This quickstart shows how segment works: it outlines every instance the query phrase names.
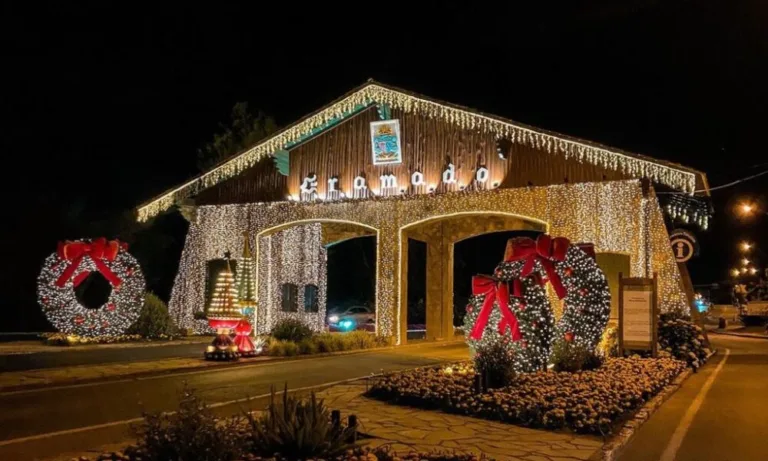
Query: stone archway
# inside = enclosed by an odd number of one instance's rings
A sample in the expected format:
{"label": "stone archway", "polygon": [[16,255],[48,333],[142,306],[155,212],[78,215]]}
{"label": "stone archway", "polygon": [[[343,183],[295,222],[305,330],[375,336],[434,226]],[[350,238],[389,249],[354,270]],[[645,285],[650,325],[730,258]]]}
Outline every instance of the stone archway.
{"label": "stone archway", "polygon": [[408,319],[408,240],[412,239],[426,243],[427,247],[426,290],[426,339],[431,340],[450,339],[453,335],[453,288],[454,244],[460,241],[485,234],[503,231],[548,231],[548,225],[540,220],[509,213],[480,211],[437,216],[405,226],[400,229],[401,251],[400,262],[400,291],[399,302],[401,342],[405,342]]}
{"label": "stone archway", "polygon": [[[280,318],[298,318],[318,332],[326,329],[327,276],[327,247],[346,240],[367,236],[378,237],[378,230],[372,226],[344,220],[318,218],[289,221],[261,230],[255,235],[256,289],[258,296],[258,306],[254,315],[254,325],[257,333],[267,333]],[[291,288],[288,292],[289,298],[297,298],[286,303],[286,287]],[[306,293],[310,293],[312,302],[308,302]],[[378,270],[373,278],[378,281]]]}

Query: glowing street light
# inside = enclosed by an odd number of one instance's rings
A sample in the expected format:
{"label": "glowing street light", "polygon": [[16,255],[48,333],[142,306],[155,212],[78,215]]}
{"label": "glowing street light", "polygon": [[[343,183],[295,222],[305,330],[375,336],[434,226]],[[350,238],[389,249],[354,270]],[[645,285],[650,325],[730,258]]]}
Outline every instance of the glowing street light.
{"label": "glowing street light", "polygon": [[749,269],[749,272],[751,275],[755,275],[757,273],[757,269],[753,267]]}
{"label": "glowing street light", "polygon": [[754,210],[755,210],[755,206],[753,204],[746,202],[744,202],[739,205],[739,210],[742,214],[746,216],[751,215]]}
{"label": "glowing street light", "polygon": [[731,275],[734,277],[738,277],[740,274],[740,272],[738,268],[735,268],[731,270]]}
{"label": "glowing street light", "polygon": [[742,265],[745,266],[749,265],[750,262],[749,259],[745,258],[744,257],[741,261]]}
{"label": "glowing street light", "polygon": [[745,253],[749,252],[752,248],[752,244],[746,241],[743,241],[740,245],[740,247],[741,251]]}
{"label": "glowing street light", "polygon": [[747,268],[746,267],[742,267],[740,271],[743,275],[744,274],[747,272]]}

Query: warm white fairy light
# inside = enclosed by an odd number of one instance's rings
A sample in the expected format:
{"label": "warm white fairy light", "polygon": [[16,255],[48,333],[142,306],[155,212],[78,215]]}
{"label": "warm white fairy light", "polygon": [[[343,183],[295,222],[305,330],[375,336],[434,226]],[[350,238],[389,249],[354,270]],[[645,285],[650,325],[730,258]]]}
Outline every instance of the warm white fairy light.
{"label": "warm white fairy light", "polygon": [[[361,225],[377,234],[377,276],[376,297],[377,335],[394,336],[399,343],[405,307],[399,298],[402,233],[411,225],[437,219],[458,218],[460,213],[477,215],[512,214],[539,225],[547,222],[549,234],[568,237],[572,242],[593,242],[596,251],[627,254],[630,258],[631,277],[646,277],[659,272],[660,304],[662,312],[677,310],[687,311],[684,292],[657,199],[643,197],[642,188],[638,180],[537,187],[425,195],[401,195],[373,200],[343,200],[326,203],[279,202],[208,206],[199,207],[196,220],[191,223],[169,307],[178,326],[200,328],[200,322],[194,322],[193,314],[203,309],[205,297],[205,277],[207,260],[218,259],[225,250],[242,251],[242,231],[249,230],[253,236],[280,230],[281,226],[327,221]],[[264,265],[258,264],[259,280],[264,280]],[[268,250],[259,247],[257,253]]]}
{"label": "warm white fairy light", "polygon": [[[310,223],[295,226],[259,237],[258,245],[259,251],[258,262],[259,280],[258,284],[259,302],[258,316],[255,320],[255,330],[257,334],[267,333],[280,321],[287,318],[297,319],[308,325],[313,330],[318,332],[324,330],[327,292],[327,272],[326,267],[327,251],[322,242],[322,227],[320,223]],[[284,284],[294,284],[297,288],[297,303],[295,312],[283,312],[282,307],[282,288]],[[317,312],[307,311],[305,295],[308,286],[317,286]]]}
{"label": "warm white fairy light", "polygon": [[375,103],[385,104],[408,113],[415,113],[442,120],[457,125],[462,128],[492,133],[499,138],[503,138],[544,151],[616,171],[638,178],[647,178],[670,187],[690,193],[695,190],[696,178],[695,173],[633,155],[529,127],[421,98],[371,83],[332,105],[280,132],[234,158],[196,178],[187,182],[139,208],[137,217],[141,221],[146,221],[183,199],[237,175],[256,164],[260,160],[311,133],[344,115]]}
{"label": "warm white fairy light", "polygon": [[248,231],[243,234],[244,249],[242,255],[238,260],[236,275],[236,283],[239,308],[246,317],[252,317],[255,313],[256,303],[257,297],[253,258],[250,249],[250,237]]}
{"label": "warm white fairy light", "polygon": [[[76,298],[72,278],[61,287],[54,284],[71,262],[60,258],[57,253],[50,255],[45,261],[38,279],[38,301],[46,317],[59,331],[69,334],[84,336],[112,336],[122,334],[138,319],[144,299],[145,281],[138,261],[122,247],[113,261],[101,260],[121,281],[119,287],[112,287],[110,295],[104,304],[94,309],[85,308]],[[98,272],[98,268],[90,257],[84,257],[79,264],[77,274],[85,271]]]}
{"label": "warm white fairy light", "polygon": [[241,317],[238,302],[238,293],[233,274],[229,266],[229,261],[227,265],[217,276],[209,307],[207,313],[209,319],[238,319]]}

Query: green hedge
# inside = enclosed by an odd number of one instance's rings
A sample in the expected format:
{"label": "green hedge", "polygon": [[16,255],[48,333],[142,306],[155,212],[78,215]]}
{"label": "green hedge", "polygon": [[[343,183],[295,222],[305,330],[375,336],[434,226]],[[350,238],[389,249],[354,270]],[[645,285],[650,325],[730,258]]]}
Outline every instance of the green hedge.
{"label": "green hedge", "polygon": [[346,333],[325,333],[317,334],[299,341],[294,341],[275,338],[271,338],[268,349],[268,354],[272,356],[286,356],[305,355],[317,353],[322,353],[368,349],[387,345],[388,342],[386,338],[378,337],[370,333],[363,331],[354,331]]}

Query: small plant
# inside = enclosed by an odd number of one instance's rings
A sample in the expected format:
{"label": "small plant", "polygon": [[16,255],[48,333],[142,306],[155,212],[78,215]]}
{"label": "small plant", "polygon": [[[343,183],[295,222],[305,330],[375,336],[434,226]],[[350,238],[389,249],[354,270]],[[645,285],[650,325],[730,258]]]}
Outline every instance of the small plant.
{"label": "small plant", "polygon": [[162,414],[145,414],[143,424],[135,430],[139,440],[137,450],[141,455],[141,459],[147,461],[186,461],[190,460],[207,461],[229,461],[237,459],[242,454],[243,439],[240,432],[241,418],[231,418],[221,421],[217,420],[204,401],[197,397],[194,390],[185,385],[180,396],[179,410],[172,415]]}
{"label": "small plant", "polygon": [[284,355],[288,357],[295,356],[299,354],[299,347],[296,342],[290,341],[281,341],[284,353]]}
{"label": "small plant", "polygon": [[592,370],[598,368],[602,365],[602,358],[593,352],[589,351],[584,345],[566,341],[558,341],[553,347],[551,359],[554,366],[554,371],[573,372],[587,370]]}
{"label": "small plant", "polygon": [[178,330],[170,316],[166,305],[161,299],[151,292],[147,292],[145,298],[143,306],[139,317],[136,321],[129,329],[127,333],[140,335],[145,338],[166,338],[178,334]]}
{"label": "small plant", "polygon": [[307,400],[302,400],[289,395],[286,384],[282,397],[278,403],[273,387],[268,408],[261,417],[256,418],[249,412],[245,415],[250,427],[248,436],[252,452],[258,456],[272,457],[278,452],[283,458],[292,459],[326,458],[337,456],[346,450],[354,429],[340,425],[334,426],[331,421],[329,412],[322,400],[318,400],[313,392]]}
{"label": "small plant", "polygon": [[668,353],[676,359],[686,361],[689,366],[696,370],[705,362],[707,357],[710,352],[709,346],[704,336],[702,328],[690,321],[689,318],[674,314],[662,314],[659,323],[658,340],[660,348]]}
{"label": "small plant", "polygon": [[327,353],[336,351],[337,344],[334,339],[334,335],[327,333],[323,333],[313,337],[314,341],[317,345],[318,351],[322,353]]}
{"label": "small plant", "polygon": [[305,339],[298,343],[298,347],[299,353],[303,355],[314,354],[318,352],[318,344],[312,339]]}
{"label": "small plant", "polygon": [[358,330],[343,334],[344,340],[348,345],[350,350],[361,349],[366,349],[376,347],[376,342],[374,338],[374,335],[365,331],[360,331]]}
{"label": "small plant", "polygon": [[313,333],[309,326],[297,319],[287,318],[279,321],[272,329],[271,334],[274,339],[298,342],[308,338],[312,337]]}
{"label": "small plant", "polygon": [[268,355],[273,356],[279,357],[285,355],[284,342],[273,338],[270,338],[268,347],[267,351]]}
{"label": "small plant", "polygon": [[499,388],[508,385],[514,376],[514,356],[510,355],[505,347],[500,344],[492,344],[477,352],[474,358],[475,366],[479,375],[481,376],[482,389],[490,389]]}

